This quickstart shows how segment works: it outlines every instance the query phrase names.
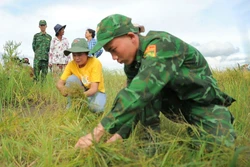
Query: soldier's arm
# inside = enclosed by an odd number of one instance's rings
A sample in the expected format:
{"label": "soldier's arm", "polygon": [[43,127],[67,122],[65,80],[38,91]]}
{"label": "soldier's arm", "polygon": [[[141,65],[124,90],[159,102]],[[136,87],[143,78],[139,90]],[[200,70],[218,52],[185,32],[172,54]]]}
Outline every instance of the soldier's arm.
{"label": "soldier's arm", "polygon": [[151,100],[156,96],[169,80],[169,76],[166,69],[166,65],[158,62],[150,61],[152,63],[147,63],[134,79],[133,79],[131,83],[128,87],[121,90],[118,94],[113,104],[113,107],[106,117],[102,119],[101,123],[108,132],[112,134],[117,132],[126,122],[131,122],[131,119],[134,119],[136,114],[135,111],[141,111],[137,108],[142,108]]}
{"label": "soldier's arm", "polygon": [[50,46],[52,38],[49,34],[49,40],[50,38],[48,46],[47,51],[49,54],[50,48]]}
{"label": "soldier's arm", "polygon": [[34,35],[32,44],[32,48],[35,53],[36,45],[36,35]]}

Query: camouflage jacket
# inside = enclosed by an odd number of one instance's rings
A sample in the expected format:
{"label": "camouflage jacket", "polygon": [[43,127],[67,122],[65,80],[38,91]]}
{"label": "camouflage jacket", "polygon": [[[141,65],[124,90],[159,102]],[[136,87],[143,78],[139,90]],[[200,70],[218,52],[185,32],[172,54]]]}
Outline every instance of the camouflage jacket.
{"label": "camouflage jacket", "polygon": [[32,47],[35,54],[35,59],[40,60],[48,60],[49,58],[48,56],[50,48],[50,44],[52,37],[48,34],[47,33],[43,34],[42,32],[35,34],[33,38]]}
{"label": "camouflage jacket", "polygon": [[128,86],[120,91],[115,99],[111,111],[102,119],[101,123],[108,132],[113,133],[117,131],[125,124],[135,118],[136,112],[141,111],[137,109],[145,107],[149,101],[153,100],[159,92],[163,91],[163,88],[167,88],[173,90],[181,100],[202,105],[216,104],[228,106],[235,100],[221,91],[218,87],[216,80],[213,77],[207,62],[201,53],[195,48],[176,37],[166,32],[161,32],[151,31],[145,36],[139,35],[140,43],[139,49],[138,49],[135,61],[129,65],[125,65],[124,70],[127,76],[128,82]]}

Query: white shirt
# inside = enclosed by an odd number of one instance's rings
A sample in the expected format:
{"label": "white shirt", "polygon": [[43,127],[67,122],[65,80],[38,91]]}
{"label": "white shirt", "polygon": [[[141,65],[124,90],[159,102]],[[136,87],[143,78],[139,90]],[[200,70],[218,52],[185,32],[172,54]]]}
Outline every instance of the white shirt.
{"label": "white shirt", "polygon": [[69,48],[69,43],[67,39],[67,38],[64,37],[63,36],[61,41],[55,36],[51,41],[50,47],[49,58],[49,64],[69,64],[67,63],[71,61],[71,56],[69,55],[70,56],[65,56],[63,52],[65,52],[63,51]]}

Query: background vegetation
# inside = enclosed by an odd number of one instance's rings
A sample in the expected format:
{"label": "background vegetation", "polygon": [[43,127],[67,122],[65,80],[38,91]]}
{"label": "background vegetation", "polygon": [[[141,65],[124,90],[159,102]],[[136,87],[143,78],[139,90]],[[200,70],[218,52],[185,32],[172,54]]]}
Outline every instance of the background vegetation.
{"label": "background vegetation", "polygon": [[[56,81],[50,73],[47,77],[47,81],[43,84],[33,82],[26,68],[21,66],[11,53],[18,53],[17,48],[21,45],[12,42],[10,52],[5,52],[5,64],[0,67],[0,145],[0,166],[41,166],[52,167],[56,166],[69,167],[81,166],[92,167],[118,166],[137,167],[160,166],[158,167],[173,166],[184,167],[188,166],[193,167],[203,167],[212,166],[216,167],[225,166],[236,166],[243,167],[250,166],[250,128],[249,100],[250,98],[250,72],[234,69],[223,71],[214,71],[214,77],[218,80],[220,88],[238,100],[229,108],[235,117],[235,128],[238,137],[236,143],[237,150],[217,146],[212,153],[205,153],[204,148],[197,150],[193,150],[188,147],[190,139],[186,134],[187,125],[183,124],[176,124],[161,116],[161,126],[162,132],[156,144],[159,146],[156,154],[152,157],[148,157],[145,153],[145,148],[150,144],[140,140],[141,130],[141,125],[137,126],[136,130],[132,133],[130,138],[122,142],[116,142],[112,144],[106,144],[105,141],[110,135],[106,134],[100,143],[94,143],[94,146],[86,151],[73,148],[80,137],[90,132],[99,122],[103,116],[92,113],[85,108],[81,110],[77,107],[66,111],[66,98],[60,95],[55,86]],[[105,114],[109,111],[112,105],[113,100],[120,89],[124,87],[125,83],[125,77],[122,71],[113,71],[104,69],[105,86],[108,99]],[[76,106],[83,103],[79,102]]]}

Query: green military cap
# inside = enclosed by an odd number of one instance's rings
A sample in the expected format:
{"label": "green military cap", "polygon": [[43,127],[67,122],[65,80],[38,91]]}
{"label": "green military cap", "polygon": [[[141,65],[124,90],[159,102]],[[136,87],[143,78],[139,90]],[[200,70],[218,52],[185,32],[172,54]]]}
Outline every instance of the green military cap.
{"label": "green military cap", "polygon": [[47,25],[46,21],[44,20],[40,20],[39,23],[40,26]]}
{"label": "green military cap", "polygon": [[99,50],[106,44],[116,37],[124,35],[128,33],[129,32],[133,32],[137,33],[139,32],[139,28],[134,26],[131,22],[131,18],[128,17],[120,14],[115,14],[108,16],[102,20],[101,21],[97,26],[97,31],[96,29],[97,35],[97,42],[93,49],[90,52],[91,55]]}
{"label": "green military cap", "polygon": [[87,52],[89,52],[90,51],[88,47],[87,41],[83,38],[78,38],[74,39],[71,45],[71,48],[70,48],[66,50],[64,50],[64,54],[67,56],[71,53]]}

